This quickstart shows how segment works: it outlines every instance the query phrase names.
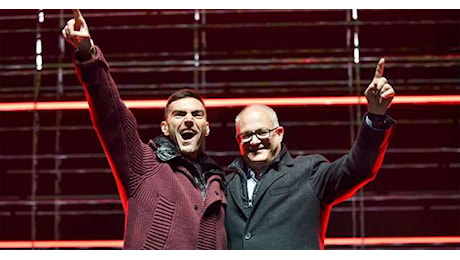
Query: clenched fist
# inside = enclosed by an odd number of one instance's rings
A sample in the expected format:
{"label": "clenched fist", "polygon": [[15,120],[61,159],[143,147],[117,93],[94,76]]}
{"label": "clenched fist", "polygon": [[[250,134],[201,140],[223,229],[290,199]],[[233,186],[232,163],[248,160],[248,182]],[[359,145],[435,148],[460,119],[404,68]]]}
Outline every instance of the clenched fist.
{"label": "clenched fist", "polygon": [[77,49],[78,49],[80,53],[91,53],[94,45],[92,40],[90,34],[88,27],[81,13],[77,8],[73,12],[73,18],[68,21],[66,26],[62,29],[62,34],[66,41],[72,45]]}

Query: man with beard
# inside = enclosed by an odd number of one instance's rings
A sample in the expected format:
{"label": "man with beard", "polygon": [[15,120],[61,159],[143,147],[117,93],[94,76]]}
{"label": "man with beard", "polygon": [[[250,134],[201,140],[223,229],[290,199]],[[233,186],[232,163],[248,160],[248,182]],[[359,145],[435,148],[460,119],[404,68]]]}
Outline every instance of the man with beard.
{"label": "man with beard", "polygon": [[125,215],[124,249],[226,249],[226,235],[224,227],[225,207],[225,198],[223,190],[223,173],[220,167],[202,151],[202,144],[210,129],[203,100],[198,93],[192,90],[182,90],[174,93],[169,97],[165,110],[165,117],[161,124],[162,135],[157,137],[146,144],[142,142],[137,131],[137,123],[132,113],[123,103],[115,83],[110,74],[109,67],[100,48],[93,43],[86,23],[82,15],[78,10],[74,10],[74,18],[68,21],[62,32],[64,39],[76,48],[74,65],[88,101],[93,125],[107,157],[118,187]]}
{"label": "man with beard", "polygon": [[[354,144],[348,154],[332,162],[318,154],[304,156],[292,157],[283,141],[285,130],[279,123],[277,115],[270,107],[261,105],[251,105],[242,110],[235,119],[236,137],[241,156],[234,161],[230,166],[235,172],[226,176],[227,194],[226,228],[229,249],[323,249],[328,221],[332,206],[350,197],[361,187],[374,178],[381,166],[393,127],[395,121],[385,114],[396,92],[383,76],[385,60],[382,58],[378,63],[373,80],[365,91],[368,109]],[[297,138],[313,138],[309,136],[300,136]]]}

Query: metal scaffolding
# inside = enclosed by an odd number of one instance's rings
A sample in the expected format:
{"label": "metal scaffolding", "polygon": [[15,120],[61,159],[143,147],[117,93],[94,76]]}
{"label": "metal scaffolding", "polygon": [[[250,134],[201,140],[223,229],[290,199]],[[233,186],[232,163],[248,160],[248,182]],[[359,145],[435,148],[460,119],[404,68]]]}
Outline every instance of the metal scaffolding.
{"label": "metal scaffolding", "polygon": [[[360,96],[371,77],[377,61],[383,55],[387,60],[388,77],[399,95],[459,95],[460,86],[460,12],[456,10],[286,10],[83,10],[94,40],[103,49],[123,99],[163,99],[176,90],[187,87],[196,88],[207,98],[329,96]],[[86,110],[31,111],[0,112],[0,240],[43,240],[122,239],[123,214],[114,182]],[[427,106],[394,105],[389,113],[399,122],[379,177],[351,199],[333,208],[328,237],[349,237],[460,236],[460,156],[460,109],[458,105],[440,104]],[[84,101],[84,93],[76,77],[71,60],[73,51],[66,46],[59,32],[72,13],[68,10],[0,10],[0,102]],[[332,160],[347,152],[354,141],[357,128],[365,111],[364,104],[336,107],[277,107],[281,123],[288,131],[285,142],[295,155],[320,153]],[[206,144],[209,154],[222,164],[228,164],[238,153],[233,140],[233,119],[240,107],[209,108],[210,125],[214,129]],[[134,109],[141,137],[146,140],[158,133],[162,110]],[[347,245],[352,248],[366,248],[366,244]],[[381,226],[382,219],[390,223],[385,228]],[[387,248],[405,248],[400,243]],[[343,248],[337,244],[328,248]],[[42,62],[38,68],[37,55]]]}

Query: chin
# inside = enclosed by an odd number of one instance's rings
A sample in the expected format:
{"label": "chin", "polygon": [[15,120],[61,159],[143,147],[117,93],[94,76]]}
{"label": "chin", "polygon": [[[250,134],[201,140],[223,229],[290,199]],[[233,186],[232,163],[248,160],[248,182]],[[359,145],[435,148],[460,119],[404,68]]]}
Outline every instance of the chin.
{"label": "chin", "polygon": [[261,154],[257,155],[255,155],[247,157],[252,161],[255,162],[264,162],[268,161],[268,156]]}
{"label": "chin", "polygon": [[186,154],[188,154],[193,153],[197,151],[197,149],[190,147],[181,147],[181,153]]}
{"label": "chin", "polygon": [[185,154],[189,154],[197,152],[199,149],[198,150],[198,145],[194,144],[188,144],[186,145],[180,145],[180,147],[181,153]]}

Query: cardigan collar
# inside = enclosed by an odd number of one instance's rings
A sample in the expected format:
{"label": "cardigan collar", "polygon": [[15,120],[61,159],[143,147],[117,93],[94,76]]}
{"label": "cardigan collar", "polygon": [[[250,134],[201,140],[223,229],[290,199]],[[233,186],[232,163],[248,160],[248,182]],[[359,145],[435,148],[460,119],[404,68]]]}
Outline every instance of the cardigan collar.
{"label": "cardigan collar", "polygon": [[163,162],[166,162],[178,157],[182,157],[182,155],[177,145],[172,142],[171,139],[163,135],[161,135],[154,138],[155,139],[149,141],[148,145],[155,151],[158,159]]}
{"label": "cardigan collar", "polygon": [[162,162],[172,163],[177,159],[181,159],[186,161],[192,164],[196,164],[200,165],[202,172],[210,172],[215,173],[217,172],[222,173],[223,171],[220,166],[204,152],[200,151],[196,161],[193,162],[183,156],[178,147],[171,139],[163,135],[161,135],[149,141],[148,145],[154,150],[156,154],[158,159]]}

